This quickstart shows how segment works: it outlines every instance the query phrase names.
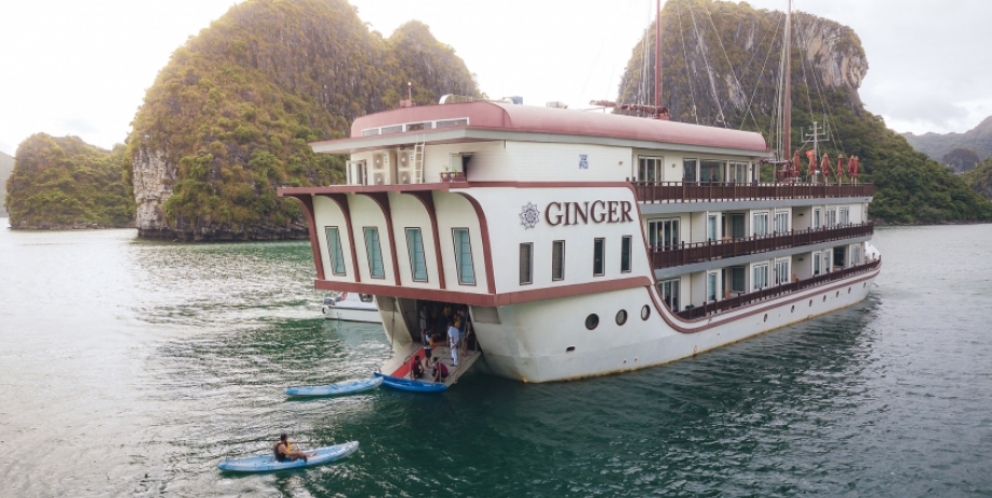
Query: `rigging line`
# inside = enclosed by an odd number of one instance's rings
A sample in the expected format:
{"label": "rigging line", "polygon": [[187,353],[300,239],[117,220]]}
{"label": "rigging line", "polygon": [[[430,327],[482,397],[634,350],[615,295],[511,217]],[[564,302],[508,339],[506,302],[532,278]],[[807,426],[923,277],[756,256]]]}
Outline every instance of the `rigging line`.
{"label": "rigging line", "polygon": [[[763,63],[762,68],[755,83],[751,98],[748,105],[751,106],[759,88],[761,79],[765,73],[765,69],[772,53],[773,53],[772,46],[773,39],[769,44],[765,59]],[[777,34],[782,23],[780,19],[776,24],[774,32]],[[755,128],[760,130],[760,124],[754,119]],[[742,130],[747,121],[741,123],[741,130]],[[754,117],[752,114],[752,120]]]}
{"label": "rigging line", "polygon": [[[779,72],[779,79],[776,91],[776,105],[775,109],[777,117],[774,121],[776,151],[779,159],[783,159],[782,155],[784,140],[783,134],[784,128],[784,120],[783,113],[784,109],[786,78],[790,76],[785,74],[786,68],[786,57],[791,56],[791,50],[783,36],[781,47],[781,54]],[[787,22],[785,29],[789,31],[789,26]]]}
{"label": "rigging line", "polygon": [[647,40],[650,33],[650,26],[644,30],[644,34],[642,38],[641,49],[641,64],[640,79],[638,85],[637,104],[642,105],[644,104],[644,97],[647,92],[647,85],[646,81],[648,69]]}
{"label": "rigging line", "polygon": [[[753,50],[751,58],[745,66],[747,72],[742,74],[741,79],[746,78],[750,71],[751,64],[752,64],[758,54],[758,50]],[[774,31],[769,29],[765,33],[761,41],[761,42],[756,46],[760,48],[764,44],[768,36]],[[774,32],[777,32],[777,28],[780,23],[777,23]]]}
{"label": "rigging line", "polygon": [[[580,103],[582,99],[582,95],[584,95],[594,72],[596,72],[595,68],[602,54],[605,44],[599,44],[596,54],[591,64],[582,88],[578,96],[575,101]],[[626,11],[623,16],[626,17]],[[619,10],[615,11],[619,13]],[[628,5],[629,8],[629,2]]]}
{"label": "rigging line", "polygon": [[702,40],[695,17],[694,12],[690,2],[687,6],[693,25],[697,43],[704,60],[707,69],[707,73],[711,91],[718,108],[718,114],[717,119],[726,129],[726,121],[719,95],[716,89],[716,84],[713,75],[712,68],[708,61],[704,44],[704,40]]}
{"label": "rigging line", "polygon": [[[828,124],[833,121],[832,110],[830,106],[829,101],[825,96],[825,84],[822,80],[822,72],[819,73],[819,77],[817,77],[817,68],[811,64],[811,71],[813,74],[813,79],[816,86],[820,102],[825,115],[825,124]],[[836,141],[840,150],[843,150],[843,141],[838,134]],[[832,129],[830,137],[832,140],[834,133],[833,135]]]}
{"label": "rigging line", "polygon": [[692,102],[692,113],[696,124],[698,125],[699,121],[696,103],[692,81],[692,76],[689,71],[689,65],[685,43],[684,34],[684,29],[681,12],[680,3],[681,5],[681,0],[676,0],[676,4],[679,20],[680,33],[682,45],[683,53],[686,75],[690,91]]}
{"label": "rigging line", "polygon": [[[706,13],[714,33],[717,38],[719,45],[733,77],[738,89],[743,93],[743,88],[736,74],[736,72],[722,42],[722,37],[719,30],[717,29],[713,20],[712,15],[708,8],[704,4],[703,8]],[[745,110],[746,113],[744,119],[750,114],[750,107]]]}
{"label": "rigging line", "polygon": [[806,97],[811,118],[813,116],[813,112],[810,95],[809,82],[807,75],[806,64],[806,59],[808,55],[808,38],[803,38],[799,31],[797,31],[797,38],[802,38],[802,42],[798,44],[801,54],[801,60],[803,75],[803,81],[804,81]]}
{"label": "rigging line", "polygon": [[[615,80],[617,69],[617,65],[621,58],[614,58],[614,62],[611,70],[610,77],[608,81],[608,88],[604,93],[604,95],[610,95],[611,91],[610,87]],[[631,9],[631,5],[637,0],[628,0],[627,7],[624,13],[623,18],[627,17]],[[622,95],[618,95],[617,101],[621,100]],[[618,85],[622,89],[623,88]]]}

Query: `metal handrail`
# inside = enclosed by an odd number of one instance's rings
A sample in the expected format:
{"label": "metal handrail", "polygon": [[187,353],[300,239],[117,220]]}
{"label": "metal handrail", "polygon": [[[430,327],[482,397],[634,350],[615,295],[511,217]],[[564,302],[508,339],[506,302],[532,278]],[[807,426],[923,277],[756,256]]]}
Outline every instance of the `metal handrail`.
{"label": "metal handrail", "polygon": [[711,240],[705,242],[652,247],[650,252],[653,268],[658,269],[673,267],[717,259],[741,256],[838,240],[872,235],[874,226],[872,222],[815,229],[795,230],[788,232],[726,240]]}
{"label": "metal handrail", "polygon": [[639,202],[647,203],[670,202],[771,200],[778,199],[819,198],[872,197],[876,187],[871,184],[825,184],[773,183],[695,182],[632,181]]}

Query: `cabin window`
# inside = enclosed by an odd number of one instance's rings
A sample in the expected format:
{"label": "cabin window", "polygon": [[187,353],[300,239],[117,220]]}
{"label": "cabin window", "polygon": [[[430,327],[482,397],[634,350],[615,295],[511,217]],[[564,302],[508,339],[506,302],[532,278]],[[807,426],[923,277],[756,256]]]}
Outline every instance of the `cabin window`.
{"label": "cabin window", "polygon": [[748,163],[731,162],[729,165],[729,181],[736,183],[748,183]]}
{"label": "cabin window", "polygon": [[671,279],[657,283],[658,291],[666,305],[674,312],[680,311],[679,299],[680,289],[680,279]]}
{"label": "cabin window", "polygon": [[454,228],[453,233],[456,267],[459,283],[463,285],[474,285],[476,283],[468,228]]}
{"label": "cabin window", "polygon": [[649,222],[649,242],[653,248],[667,248],[679,244],[679,219],[672,219],[670,220],[661,220]]}
{"label": "cabin window", "polygon": [[845,261],[846,253],[845,246],[841,246],[833,249],[833,266],[840,268],[845,268]]}
{"label": "cabin window", "polygon": [[361,161],[349,161],[347,164],[347,168],[346,172],[347,176],[346,180],[348,184],[355,185],[367,185],[367,162],[363,160]]}
{"label": "cabin window", "polygon": [[564,279],[565,242],[564,240],[557,240],[553,242],[552,267],[552,280],[557,281]]}
{"label": "cabin window", "polygon": [[838,219],[840,225],[845,225],[849,224],[849,208],[840,208],[839,211],[839,221]]}
{"label": "cabin window", "polygon": [[778,285],[789,283],[790,279],[789,264],[789,258],[776,260],[774,269],[775,277],[775,284]]}
{"label": "cabin window", "polygon": [[753,216],[753,236],[764,236],[768,234],[768,213],[755,213]]}
{"label": "cabin window", "polygon": [[638,162],[638,180],[644,182],[658,182],[662,181],[663,167],[663,158],[651,157],[639,157]]}
{"label": "cabin window", "polygon": [[421,229],[419,228],[406,228],[407,241],[411,267],[412,279],[419,282],[426,282],[428,279],[425,254]]}
{"label": "cabin window", "polygon": [[762,264],[760,265],[754,265],[753,268],[752,282],[754,291],[758,291],[768,286],[768,264]]}
{"label": "cabin window", "polygon": [[746,283],[745,282],[745,267],[742,266],[730,267],[731,283],[730,290],[731,292],[740,294],[745,292]]}
{"label": "cabin window", "polygon": [[622,236],[621,259],[621,272],[631,272],[632,268],[632,236]]}
{"label": "cabin window", "polygon": [[789,211],[785,211],[781,212],[775,212],[775,233],[787,233],[789,225]]}
{"label": "cabin window", "polygon": [[370,277],[380,279],[385,278],[384,269],[382,258],[380,241],[377,227],[363,227],[364,235],[369,265]]}
{"label": "cabin window", "polygon": [[862,247],[859,243],[858,245],[851,245],[851,266],[859,265],[863,264],[863,254]]}
{"label": "cabin window", "polygon": [[707,239],[710,241],[714,241],[718,239],[717,229],[718,225],[718,215],[709,215],[707,218]]}
{"label": "cabin window", "polygon": [[346,273],[339,231],[338,227],[326,227],[325,230],[327,245],[330,261],[331,270],[334,275],[345,275]]}
{"label": "cabin window", "polygon": [[698,161],[695,159],[683,159],[683,182],[696,182],[698,177],[697,174],[697,169]]}
{"label": "cabin window", "polygon": [[603,276],[605,273],[605,238],[596,238],[594,241],[594,262],[593,268],[594,272],[594,276]]}
{"label": "cabin window", "polygon": [[821,210],[818,208],[813,210],[813,229],[817,229],[821,228]]}
{"label": "cabin window", "polygon": [[737,213],[733,214],[730,214],[731,236],[734,239],[740,239],[745,237],[745,215],[741,213]]}
{"label": "cabin window", "polygon": [[709,272],[707,275],[707,302],[717,302],[717,296],[718,274],[715,272]]}
{"label": "cabin window", "polygon": [[533,281],[533,243],[521,243],[519,247],[519,280],[521,285],[531,284]]}
{"label": "cabin window", "polygon": [[726,163],[722,161],[706,160],[702,160],[700,166],[700,171],[699,182],[725,182],[725,167]]}
{"label": "cabin window", "polygon": [[833,257],[832,255],[833,251],[829,249],[823,252],[824,271],[828,272],[832,271],[831,264]]}
{"label": "cabin window", "polygon": [[826,211],[825,227],[832,227],[836,226],[837,222],[837,208],[831,208]]}
{"label": "cabin window", "polygon": [[821,261],[822,255],[819,251],[812,254],[813,268],[813,275],[816,276],[821,273]]}
{"label": "cabin window", "polygon": [[367,303],[371,303],[375,300],[374,299],[373,295],[369,294],[359,294],[359,298],[361,302]]}

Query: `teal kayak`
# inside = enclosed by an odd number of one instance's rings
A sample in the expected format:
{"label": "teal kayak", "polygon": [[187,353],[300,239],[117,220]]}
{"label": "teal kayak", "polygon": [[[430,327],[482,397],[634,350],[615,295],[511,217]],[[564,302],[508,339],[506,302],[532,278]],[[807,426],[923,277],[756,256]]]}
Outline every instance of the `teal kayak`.
{"label": "teal kayak", "polygon": [[292,396],[306,397],[325,396],[335,396],[363,392],[378,388],[384,381],[381,377],[371,377],[373,378],[352,381],[348,381],[334,384],[321,386],[312,386],[290,387],[285,390],[286,394]]}
{"label": "teal kayak", "polygon": [[345,457],[356,451],[359,445],[356,440],[342,444],[305,451],[305,453],[316,453],[316,455],[308,458],[307,463],[302,460],[278,462],[273,455],[269,455],[226,460],[219,464],[218,468],[223,471],[249,473],[267,472],[316,466],[334,461]]}
{"label": "teal kayak", "polygon": [[376,377],[383,379],[383,385],[390,388],[409,392],[430,393],[435,393],[447,391],[447,386],[442,383],[437,383],[417,381],[389,376],[379,373],[375,373]]}

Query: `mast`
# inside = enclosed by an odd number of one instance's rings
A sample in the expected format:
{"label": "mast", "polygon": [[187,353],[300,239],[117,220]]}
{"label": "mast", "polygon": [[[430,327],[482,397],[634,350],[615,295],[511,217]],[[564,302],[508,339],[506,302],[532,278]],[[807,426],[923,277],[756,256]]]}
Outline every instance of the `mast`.
{"label": "mast", "polygon": [[786,21],[783,53],[784,61],[784,107],[783,111],[784,121],[783,125],[784,141],[783,147],[784,151],[783,159],[791,159],[791,8],[792,0],[788,0],[788,9],[786,15]]}
{"label": "mast", "polygon": [[655,89],[654,102],[656,108],[660,109],[661,107],[661,65],[661,38],[660,34],[661,26],[661,0],[656,0],[656,26],[655,49],[655,58],[654,85]]}

